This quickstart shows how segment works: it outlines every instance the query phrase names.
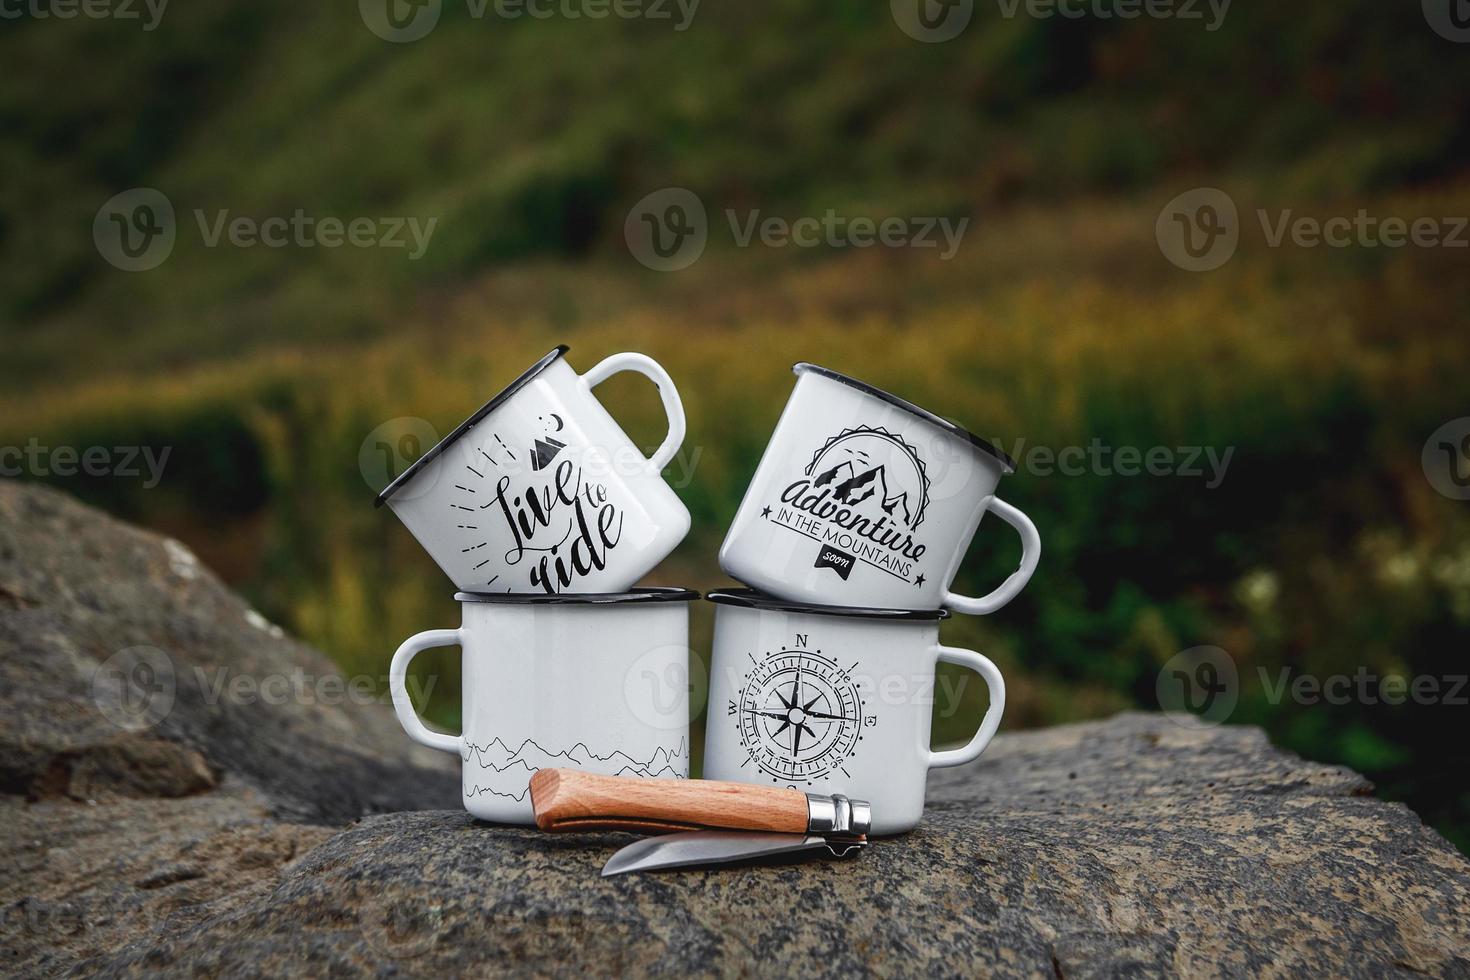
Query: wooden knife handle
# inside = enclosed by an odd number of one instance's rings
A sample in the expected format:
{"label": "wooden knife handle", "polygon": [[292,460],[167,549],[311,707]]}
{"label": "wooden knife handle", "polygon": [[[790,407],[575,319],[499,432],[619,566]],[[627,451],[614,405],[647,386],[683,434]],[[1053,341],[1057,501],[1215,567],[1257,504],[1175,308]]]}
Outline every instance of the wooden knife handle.
{"label": "wooden knife handle", "polygon": [[606,830],[657,833],[706,829],[727,829],[806,833],[809,819],[807,797],[800,790],[705,780],[647,779],[598,775],[571,769],[541,769],[530,779],[530,792],[537,826],[544,831],[559,832]]}

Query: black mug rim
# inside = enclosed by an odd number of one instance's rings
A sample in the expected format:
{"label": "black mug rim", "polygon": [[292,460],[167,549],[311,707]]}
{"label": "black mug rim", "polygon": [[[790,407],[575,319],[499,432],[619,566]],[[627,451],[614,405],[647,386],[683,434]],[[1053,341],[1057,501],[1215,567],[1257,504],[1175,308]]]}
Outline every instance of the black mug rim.
{"label": "black mug rim", "polygon": [[502,405],[544,371],[563,357],[570,349],[563,344],[556,347],[519,376],[408,467],[376,496],[373,507],[380,507],[440,455],[484,418]]}
{"label": "black mug rim", "polygon": [[1007,453],[961,426],[914,403],[863,381],[829,368],[803,361],[793,365],[792,371],[799,376],[805,373],[811,373],[848,386],[913,415],[968,443],[1000,464],[1005,474],[1015,473],[1016,463]]}
{"label": "black mug rim", "polygon": [[455,600],[464,603],[544,605],[598,605],[632,603],[689,602],[698,600],[701,596],[698,591],[680,587],[642,587],[623,592],[609,593],[483,593],[460,591],[454,595]]}
{"label": "black mug rim", "polygon": [[704,597],[709,601],[717,604],[753,609],[850,618],[865,618],[891,622],[938,622],[949,617],[951,613],[946,609],[922,609],[918,610],[809,604],[784,600],[750,588],[733,588],[711,591]]}

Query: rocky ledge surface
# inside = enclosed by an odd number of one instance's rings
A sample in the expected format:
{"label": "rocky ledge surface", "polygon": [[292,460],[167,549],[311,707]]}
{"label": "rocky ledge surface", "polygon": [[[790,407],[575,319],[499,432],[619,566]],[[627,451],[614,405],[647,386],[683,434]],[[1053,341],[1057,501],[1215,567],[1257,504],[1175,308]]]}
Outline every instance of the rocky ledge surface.
{"label": "rocky ledge surface", "polygon": [[[0,968],[8,975],[819,975],[1431,975],[1470,976],[1470,863],[1404,806],[1377,800],[1361,776],[1277,751],[1255,728],[1190,728],[1147,714],[1000,737],[976,765],[933,774],[925,823],[907,837],[877,842],[859,857],[600,879],[599,868],[625,836],[555,836],[477,823],[459,810],[453,760],[414,749],[381,706],[219,697],[209,680],[223,670],[249,677],[333,673],[325,657],[285,636],[220,585],[181,545],[120,524],[50,491],[0,481]],[[169,709],[137,711],[118,672],[168,693]],[[168,651],[164,677],[147,650]]]}

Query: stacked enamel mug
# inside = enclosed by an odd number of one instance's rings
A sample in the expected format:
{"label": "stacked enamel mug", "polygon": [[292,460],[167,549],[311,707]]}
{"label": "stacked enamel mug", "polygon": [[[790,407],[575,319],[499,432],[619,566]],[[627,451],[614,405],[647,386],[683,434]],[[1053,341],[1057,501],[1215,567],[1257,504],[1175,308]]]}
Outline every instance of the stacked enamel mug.
{"label": "stacked enamel mug", "polygon": [[[684,539],[691,515],[660,475],[685,438],[685,419],[679,395],[665,369],[641,353],[616,353],[580,376],[569,365],[562,345],[549,353],[410,466],[379,495],[454,583],[462,611],[461,627],[423,632],[403,642],[392,659],[389,677],[398,719],[414,741],[461,756],[463,804],[477,818],[501,822],[534,823],[527,781],[538,768],[555,767],[648,778],[686,778],[690,764],[687,690],[682,685],[651,688],[642,678],[688,677],[688,606],[699,594],[686,589],[633,587]],[[429,730],[416,715],[405,684],[410,661],[420,650],[454,645],[462,648],[462,734],[452,735]],[[656,384],[668,418],[669,434],[651,458],[643,456],[594,395],[595,385],[622,371],[642,373]]]}
{"label": "stacked enamel mug", "polygon": [[[874,834],[900,833],[916,825],[922,814],[928,769],[963,764],[979,756],[999,725],[1005,702],[1004,681],[992,662],[976,652],[942,646],[938,624],[952,611],[979,615],[996,611],[1022,591],[1041,554],[1038,531],[1025,514],[994,496],[998,482],[1015,468],[1009,456],[954,423],[884,391],[824,367],[796,364],[797,383],[721,548],[720,563],[727,574],[754,588],[714,592],[707,597],[717,604],[704,769],[705,778],[783,785],[821,794],[839,793],[871,802]],[[930,751],[930,732],[936,664],[943,660],[978,672],[989,689],[989,705],[973,738],[959,750]],[[951,592],[950,585],[983,518],[989,512],[1015,528],[1022,542],[1020,567],[994,591],[978,599]]]}

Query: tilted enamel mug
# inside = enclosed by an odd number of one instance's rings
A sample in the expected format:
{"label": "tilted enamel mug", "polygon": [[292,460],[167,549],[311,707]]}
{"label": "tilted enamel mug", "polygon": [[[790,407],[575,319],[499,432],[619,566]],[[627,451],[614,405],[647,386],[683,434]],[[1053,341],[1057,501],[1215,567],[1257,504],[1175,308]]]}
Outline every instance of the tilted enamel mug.
{"label": "tilted enamel mug", "polygon": [[[1002,476],[1014,471],[1014,462],[1003,452],[955,424],[891,394],[831,370],[800,362],[794,368],[798,380],[721,547],[720,564],[729,576],[770,595],[813,604],[920,610],[944,607],[968,614],[987,614],[1001,608],[1026,586],[1040,558],[1040,537],[1029,517],[994,494]],[[983,517],[989,512],[1012,526],[1021,537],[1022,555],[1017,570],[990,594],[975,598],[949,590]]]}
{"label": "tilted enamel mug", "polygon": [[[938,643],[939,622],[948,612],[824,607],[790,603],[744,589],[714,592],[707,597],[717,604],[705,746],[705,778],[790,787],[824,795],[838,793],[871,803],[873,834],[897,834],[913,828],[922,817],[928,770],[970,763],[984,751],[1000,724],[1005,702],[1005,683],[994,663],[978,653]],[[982,677],[990,700],[974,736],[962,748],[934,752],[929,744],[939,662],[958,664]]]}
{"label": "tilted enamel mug", "polygon": [[[396,716],[411,739],[423,745],[461,756],[463,806],[476,818],[520,825],[534,822],[528,786],[531,775],[542,768],[572,768],[600,774],[655,778],[687,778],[690,763],[688,605],[699,593],[676,588],[646,588],[618,594],[563,596],[459,593],[463,624],[457,629],[429,630],[405,640],[392,659],[389,678]],[[462,732],[457,735],[430,731],[416,714],[408,690],[408,668],[415,655],[427,649],[458,645],[462,651]]]}
{"label": "tilted enamel mug", "polygon": [[[681,401],[669,374],[652,359],[637,353],[613,354],[580,376],[566,363],[566,346],[557,347],[410,466],[379,494],[376,504],[386,503],[458,588],[471,592],[596,593],[626,591],[680,544],[690,527],[690,514],[661,475],[683,442],[686,425]],[[668,435],[651,458],[639,451],[592,392],[596,385],[622,370],[644,374],[656,384],[668,419]]]}

